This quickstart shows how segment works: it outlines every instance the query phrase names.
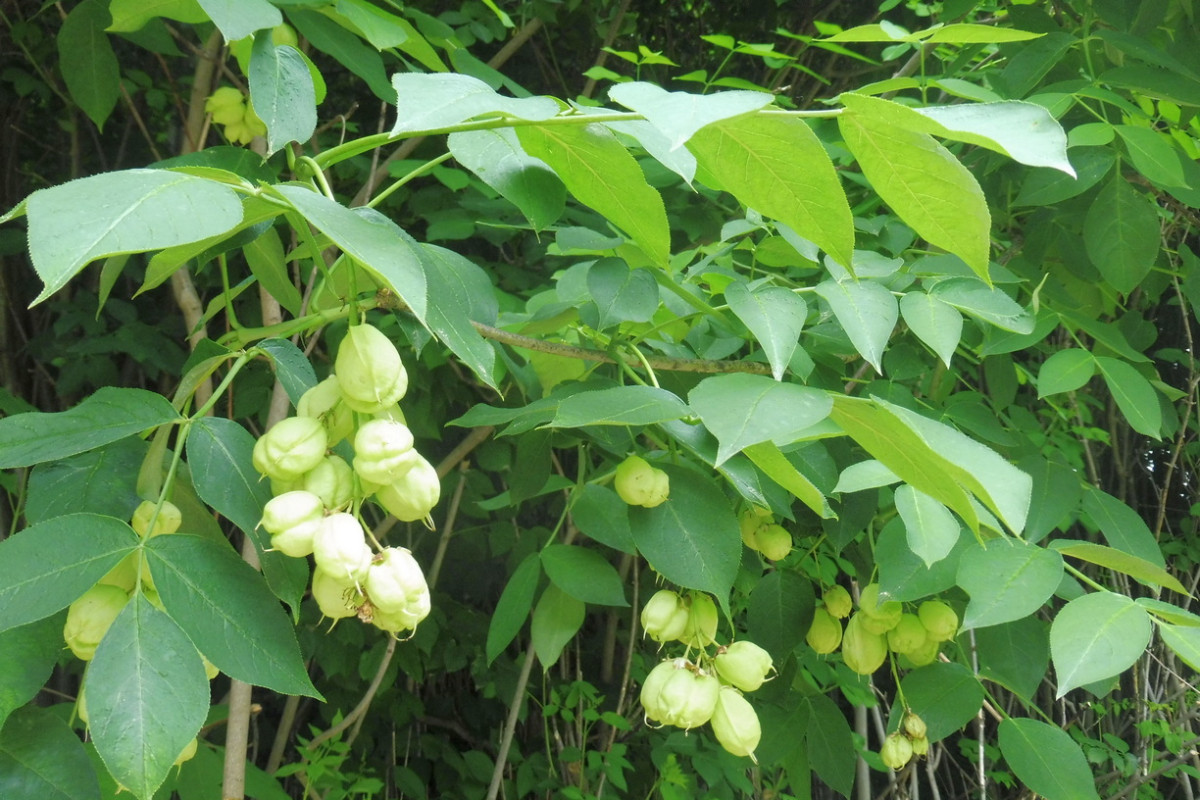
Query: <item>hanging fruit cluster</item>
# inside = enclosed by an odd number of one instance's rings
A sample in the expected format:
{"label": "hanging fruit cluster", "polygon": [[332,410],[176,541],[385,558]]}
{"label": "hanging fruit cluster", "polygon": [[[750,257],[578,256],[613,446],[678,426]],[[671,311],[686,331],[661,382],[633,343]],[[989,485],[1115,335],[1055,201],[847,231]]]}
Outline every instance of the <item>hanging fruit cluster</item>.
{"label": "hanging fruit cluster", "polygon": [[223,126],[226,139],[233,144],[247,145],[257,136],[264,136],[268,133],[265,123],[258,117],[248,99],[241,91],[233,87],[220,87],[205,102],[205,111],[210,114],[214,123]]}
{"label": "hanging fruit cluster", "polygon": [[733,755],[753,757],[761,736],[761,728],[757,714],[742,693],[758,690],[773,668],[772,658],[763,648],[747,640],[736,641],[727,646],[719,646],[711,656],[707,648],[715,643],[718,615],[714,600],[707,593],[691,591],[683,595],[664,589],[653,595],[642,609],[641,622],[645,634],[659,643],[680,642],[688,648],[684,656],[663,661],[654,667],[643,682],[640,698],[647,720],[688,730],[708,723],[722,747]]}
{"label": "hanging fruit cluster", "polygon": [[770,561],[780,561],[790,553],[793,545],[791,534],[781,525],[777,523],[769,510],[758,507],[752,507],[745,510],[739,518],[742,542],[750,549],[760,553]]}
{"label": "hanging fruit cluster", "polygon": [[886,767],[895,770],[901,769],[915,756],[925,757],[929,749],[926,724],[919,716],[911,711],[906,711],[899,730],[893,732],[886,737],[880,749],[880,757]]}
{"label": "hanging fruit cluster", "polygon": [[[430,595],[423,572],[409,550],[401,547],[379,547],[375,553],[356,511],[370,495],[399,521],[425,521],[440,497],[440,482],[435,468],[414,449],[414,439],[397,404],[407,391],[408,377],[397,349],[381,331],[365,323],[351,326],[337,353],[333,374],[301,396],[296,416],[280,421],[256,442],[252,457],[255,468],[270,479],[274,497],[265,505],[260,526],[270,534],[272,548],[298,559],[312,555],[316,564],[311,591],[323,615],[334,620],[354,616],[392,634],[414,629],[430,612]],[[350,463],[329,451],[344,440],[351,440],[354,453]]]}
{"label": "hanging fruit cluster", "polygon": [[630,455],[615,469],[614,488],[620,498],[627,504],[649,508],[654,508],[667,500],[669,495],[669,477],[663,470],[653,467],[644,459],[635,455]]}
{"label": "hanging fruit cluster", "polygon": [[[933,663],[937,658],[941,643],[953,638],[958,628],[958,616],[950,606],[939,600],[927,600],[917,608],[916,613],[905,611],[903,605],[896,601],[879,602],[879,584],[869,584],[860,594],[858,611],[851,616],[852,605],[849,593],[838,585],[824,592],[824,605],[816,609],[806,640],[817,654],[831,654],[841,648],[844,663],[853,671],[862,675],[872,674],[885,662],[889,650],[901,657],[901,666],[918,667]],[[840,620],[848,616],[844,631]]]}

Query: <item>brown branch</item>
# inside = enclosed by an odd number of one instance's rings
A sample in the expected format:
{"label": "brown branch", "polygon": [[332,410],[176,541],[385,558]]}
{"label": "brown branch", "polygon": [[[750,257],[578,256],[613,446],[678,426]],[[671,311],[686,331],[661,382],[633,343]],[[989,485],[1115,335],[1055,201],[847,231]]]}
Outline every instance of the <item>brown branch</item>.
{"label": "brown branch", "polygon": [[[604,42],[594,64],[595,68],[602,68],[607,61],[609,54],[605,48],[611,48],[617,37],[624,18],[633,0],[622,0],[621,6],[613,18],[606,33]],[[581,93],[582,97],[590,97],[595,88],[597,82],[595,78],[588,78]]]}

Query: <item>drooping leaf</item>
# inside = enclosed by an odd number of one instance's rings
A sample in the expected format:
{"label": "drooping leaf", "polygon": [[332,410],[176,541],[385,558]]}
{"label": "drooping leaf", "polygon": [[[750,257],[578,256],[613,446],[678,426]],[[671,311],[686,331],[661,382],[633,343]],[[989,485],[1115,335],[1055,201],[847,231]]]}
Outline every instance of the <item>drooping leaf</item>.
{"label": "drooping leaf", "polygon": [[191,24],[208,21],[208,16],[196,0],[159,0],[151,5],[144,0],[112,0],[109,9],[113,20],[107,29],[110,32],[133,32],[142,29],[150,20],[161,17]]}
{"label": "drooping leaf", "polygon": [[25,512],[26,520],[33,525],[67,513],[88,512],[123,519],[128,519],[139,501],[136,491],[136,476],[147,451],[146,443],[137,437],[128,437],[90,451],[57,461],[40,464],[30,474]]}
{"label": "drooping leaf", "polygon": [[[63,647],[63,619],[61,615],[53,615],[40,620],[0,632],[0,732],[4,729],[10,714],[35,698],[51,675]],[[0,791],[3,791],[3,778],[0,777]],[[5,773],[4,767],[0,766],[0,775]]]}
{"label": "drooping leaf", "polygon": [[[649,271],[642,268],[631,270],[624,260],[612,257],[599,259],[587,270],[587,287],[599,316],[592,327],[603,330],[623,322],[649,322],[659,307],[659,287]],[[580,314],[590,324],[586,314],[589,307],[585,307]]]}
{"label": "drooping leaf", "polygon": [[1186,596],[1189,592],[1178,580],[1163,568],[1143,559],[1120,550],[1089,542],[1082,542],[1070,540],[1058,540],[1048,544],[1064,555],[1075,558],[1122,573],[1143,583],[1168,588]]}
{"label": "drooping leaf", "polygon": [[187,534],[152,537],[146,548],[151,574],[166,609],[200,651],[223,672],[239,680],[285,693],[320,697],[307,675],[292,625],[259,574],[239,557],[230,546]]}
{"label": "drooping leaf", "polygon": [[815,606],[813,583],[791,571],[776,570],[763,577],[751,592],[747,612],[748,635],[751,639],[770,653],[776,664],[784,664],[789,653],[803,641],[811,625]]}
{"label": "drooping leaf", "polygon": [[288,273],[282,242],[274,228],[269,228],[242,249],[248,265],[262,287],[266,290],[287,310],[295,316],[300,316],[301,296]]}
{"label": "drooping leaf", "polygon": [[489,626],[486,644],[486,652],[489,665],[504,651],[521,630],[533,607],[533,602],[542,572],[539,553],[531,553],[519,564],[510,577],[494,609]]}
{"label": "drooping leaf", "polygon": [[5,631],[45,618],[66,607],[90,588],[137,546],[137,536],[125,521],[95,514],[78,513],[59,516],[27,528],[0,542],[0,631]]}
{"label": "drooping leaf", "polygon": [[900,478],[879,460],[869,459],[848,466],[841,472],[837,483],[832,491],[836,493],[851,493],[893,484],[900,482]]}
{"label": "drooping leaf", "polygon": [[1050,661],[1048,625],[1038,617],[1033,616],[979,629],[974,632],[976,646],[979,656],[980,676],[1004,686],[1030,702],[1047,675]]}
{"label": "drooping leaf", "polygon": [[1158,628],[1162,641],[1186,664],[1194,670],[1200,670],[1200,627],[1190,626],[1184,626],[1160,622]]}
{"label": "drooping leaf", "polygon": [[510,98],[497,93],[487,83],[468,75],[453,73],[426,74],[410,72],[401,72],[394,75],[391,81],[397,97],[398,117],[391,133],[432,130],[448,127],[485,114],[502,114],[525,120],[539,121],[549,119],[559,113],[558,103],[549,97]]}
{"label": "drooping leaf", "polygon": [[1002,291],[974,278],[951,278],[939,282],[929,291],[932,296],[966,314],[1005,330],[1020,334],[1030,334],[1036,325],[1034,317]]}
{"label": "drooping leaf", "polygon": [[60,28],[56,40],[62,77],[72,98],[101,131],[120,97],[120,66],[105,30],[112,20],[103,0],[84,0],[69,11]]}
{"label": "drooping leaf", "polygon": [[1061,698],[1072,689],[1118,675],[1129,667],[1141,656],[1149,641],[1152,628],[1148,613],[1128,596],[1106,591],[1098,591],[1083,595],[1071,601],[1056,616],[1050,630],[1051,653],[1058,684],[1056,698]]}
{"label": "drooping leaf", "polygon": [[487,277],[477,265],[457,253],[434,245],[421,243],[417,252],[421,259],[430,298],[435,301],[429,306],[425,321],[428,328],[466,365],[487,385],[495,387],[496,350],[474,329],[473,321],[489,324],[495,321],[495,302],[491,284]]}
{"label": "drooping leaf", "polygon": [[95,175],[36,191],[26,200],[30,260],[46,286],[34,301],[35,305],[61,288],[92,260],[113,255],[159,249],[198,240],[230,230],[242,220],[242,203],[228,186],[177,172],[148,169],[138,169]]}
{"label": "drooping leaf", "polygon": [[[778,382],[767,377],[744,374],[726,374],[703,379],[689,394],[689,404],[719,441],[716,466],[748,446],[768,441],[786,445],[794,441],[798,433],[827,418],[832,407],[832,399],[829,394],[820,390],[795,384]],[[732,415],[729,409],[739,409],[738,413]]]}
{"label": "drooping leaf", "polygon": [[895,496],[896,508],[905,524],[909,546],[929,567],[947,556],[957,542],[961,531],[960,524],[943,504],[905,483],[896,489]]}
{"label": "drooping leaf", "polygon": [[306,391],[316,385],[317,377],[309,360],[299,348],[288,339],[268,338],[257,343],[256,347],[268,353],[274,365],[276,377],[280,381],[294,406]]}
{"label": "drooping leaf", "polygon": [[842,94],[847,111],[838,117],[839,128],[865,175],[883,200],[921,236],[931,243],[959,256],[984,282],[989,280],[988,256],[991,218],[982,190],[970,172],[928,134],[897,127],[889,121],[890,101],[854,94]]}
{"label": "drooping leaf", "polygon": [[1073,177],[1057,170],[1041,169],[1030,170],[1011,205],[1015,206],[1036,206],[1053,205],[1081,194],[1094,186],[1111,170],[1116,159],[1112,148],[1091,146],[1072,148],[1071,158],[1077,177]]}
{"label": "drooping leaf", "polygon": [[218,27],[227,41],[234,41],[248,36],[261,29],[274,28],[283,22],[281,12],[266,0],[198,0],[199,4]]}
{"label": "drooping leaf", "polygon": [[547,586],[533,611],[531,626],[531,636],[535,652],[545,671],[557,662],[564,648],[580,629],[584,620],[586,608],[584,603],[551,584]]}
{"label": "drooping leaf", "polygon": [[563,213],[565,206],[565,188],[557,176],[544,162],[525,153],[513,128],[456,132],[448,136],[448,147],[456,160],[520,209],[535,230],[543,230],[556,221]]}
{"label": "drooping leaf", "polygon": [[920,716],[927,726],[927,739],[931,742],[940,741],[962,728],[980,711],[984,697],[983,686],[969,668],[957,663],[934,663],[914,670],[905,675],[901,683],[904,699],[914,712]]}
{"label": "drooping leaf", "polygon": [[764,286],[751,291],[744,283],[737,281],[724,288],[724,296],[732,311],[747,327],[761,345],[771,367],[773,376],[777,382],[781,380],[799,344],[799,339],[808,314],[807,304],[800,296],[782,287]]}
{"label": "drooping leaf", "polygon": [[1100,190],[1088,211],[1083,228],[1084,244],[1089,257],[1104,279],[1122,294],[1127,294],[1137,287],[1149,272],[1158,253],[1160,241],[1160,229],[1157,212],[1151,199],[1132,188],[1122,175],[1117,174]]}
{"label": "drooping leaf", "polygon": [[660,468],[667,472],[670,480],[669,500],[654,508],[629,507],[630,525],[638,550],[655,570],[668,580],[683,587],[713,593],[723,606],[737,573],[742,547],[737,519],[715,482],[692,471],[660,463]]}
{"label": "drooping leaf", "polygon": [[591,539],[625,553],[634,554],[636,549],[628,519],[627,506],[611,488],[590,484],[586,484],[575,493],[571,509],[574,521],[579,530]]}
{"label": "drooping leaf", "polygon": [[86,684],[90,734],[111,775],[141,800],[149,800],[167,776],[174,760],[197,734],[207,715],[209,704],[209,688],[202,661],[194,645],[172,618],[152,605],[143,592],[137,592],[121,612],[101,642],[89,667]]}
{"label": "drooping leaf", "polygon": [[773,96],[767,92],[737,91],[721,92],[705,95],[668,91],[652,83],[635,81],[615,84],[609,91],[609,96],[616,102],[640,113],[669,140],[671,150],[681,147],[700,129],[712,123],[758,110],[772,102]]}
{"label": "drooping leaf", "polygon": [[358,263],[375,274],[399,296],[420,320],[424,321],[427,309],[427,285],[416,242],[393,222],[372,209],[350,209],[311,190],[298,186],[277,186],[277,191],[302,215]]}
{"label": "drooping leaf", "polygon": [[8,798],[36,798],[40,800],[101,800],[101,793],[94,769],[77,734],[52,709],[30,706],[17,712],[0,731],[0,796]]}
{"label": "drooping leaf", "polygon": [[1058,587],[1063,573],[1062,558],[1057,552],[1025,543],[1020,540],[1007,538],[988,541],[985,547],[980,545],[967,549],[960,558],[956,581],[971,597],[963,616],[962,629],[980,628],[1012,621],[1033,614],[1050,598]]}
{"label": "drooping leaf", "polygon": [[929,294],[916,291],[911,291],[904,294],[899,303],[900,312],[905,322],[915,335],[935,352],[948,367],[961,338],[963,322],[961,314],[952,306]]}
{"label": "drooping leaf", "polygon": [[861,356],[872,365],[878,373],[882,373],[882,356],[899,316],[898,302],[887,288],[875,281],[842,281],[826,280],[817,285],[816,291],[829,305],[835,316]]}
{"label": "drooping leaf", "polygon": [[1065,348],[1054,353],[1042,364],[1037,381],[1039,399],[1054,394],[1076,390],[1086,385],[1095,374],[1096,366],[1095,357],[1089,351],[1077,348]]}
{"label": "drooping leaf", "polygon": [[812,694],[804,699],[809,706],[810,725],[805,732],[808,758],[814,770],[826,784],[845,797],[849,798],[854,782],[856,757],[851,730],[844,713],[832,699],[824,694]]}
{"label": "drooping leaf", "polygon": [[680,418],[689,414],[691,409],[678,397],[667,390],[646,386],[624,386],[607,389],[579,392],[563,399],[550,423],[552,427],[580,427],[590,425],[647,425]]}
{"label": "drooping leaf", "polygon": [[1032,485],[1030,507],[1025,529],[1026,540],[1036,543],[1065,521],[1068,514],[1075,510],[1083,495],[1083,490],[1079,475],[1063,463],[1031,455],[1018,462],[1018,467],[1031,477]]}
{"label": "drooping leaf", "polygon": [[1176,154],[1176,147],[1172,144],[1169,136],[1147,127],[1141,127],[1130,125],[1116,125],[1115,130],[1124,142],[1134,166],[1151,182],[1163,188],[1186,186],[1187,182]]}
{"label": "drooping leaf", "polygon": [[648,184],[639,164],[611,132],[599,125],[581,126],[528,126],[517,129],[519,139],[526,152],[549,165],[578,200],[601,214],[629,235],[651,261],[660,266],[666,266],[670,248],[670,234],[664,205],[660,194]]}
{"label": "drooping leaf", "polygon": [[1140,372],[1125,361],[1105,356],[1096,356],[1095,362],[1118,407],[1134,430],[1154,439],[1161,438],[1162,414],[1156,390]]}
{"label": "drooping leaf", "polygon": [[267,127],[268,157],[291,142],[306,143],[315,130],[317,121],[315,87],[307,63],[298,50],[288,45],[274,45],[270,29],[255,34],[249,68],[250,97],[255,112]]}
{"label": "drooping leaf", "polygon": [[378,7],[366,0],[338,0],[337,10],[358,28],[372,45],[381,50],[394,47],[411,56],[431,71],[446,72],[447,68],[431,45],[409,21]]}
{"label": "drooping leaf", "polygon": [[774,443],[767,441],[744,448],[745,455],[768,477],[800,500],[822,519],[836,519],[837,515],[820,489],[794,465]]}
{"label": "drooping leaf", "polygon": [[1111,547],[1138,557],[1160,568],[1165,567],[1165,561],[1160,548],[1153,534],[1144,520],[1135,510],[1117,498],[1097,488],[1089,486],[1083,497],[1082,510],[1100,530]]}
{"label": "drooping leaf", "polygon": [[1005,101],[992,103],[969,103],[911,109],[934,122],[943,130],[925,128],[924,132],[982,146],[1008,156],[1018,162],[1032,167],[1050,167],[1074,178],[1075,172],[1067,156],[1067,136],[1060,125],[1046,108],[1034,103],[1018,101]]}
{"label": "drooping leaf", "polygon": [[1092,771],[1080,746],[1064,730],[1038,720],[1023,718],[1007,718],[1000,723],[998,733],[999,746],[1004,758],[1022,784],[1048,800],[1099,800]]}
{"label": "drooping leaf", "polygon": [[[841,265],[851,268],[854,234],[852,215],[838,176],[822,144],[810,127],[803,121],[757,114],[750,114],[718,121],[699,130],[686,145],[697,158],[700,179],[732,194],[743,204],[794,229],[796,233],[815,243]],[[796,169],[796,163],[804,163],[805,169]]]}
{"label": "drooping leaf", "polygon": [[610,606],[629,606],[625,598],[624,585],[615,568],[595,550],[576,545],[551,544],[541,551],[542,566],[550,580],[566,593],[584,602]]}
{"label": "drooping leaf", "polygon": [[363,42],[361,38],[329,18],[317,12],[298,8],[294,4],[288,11],[289,20],[296,26],[299,33],[317,49],[331,56],[349,71],[360,78],[380,100],[390,104],[396,101],[395,90],[388,80],[383,60],[377,51]]}

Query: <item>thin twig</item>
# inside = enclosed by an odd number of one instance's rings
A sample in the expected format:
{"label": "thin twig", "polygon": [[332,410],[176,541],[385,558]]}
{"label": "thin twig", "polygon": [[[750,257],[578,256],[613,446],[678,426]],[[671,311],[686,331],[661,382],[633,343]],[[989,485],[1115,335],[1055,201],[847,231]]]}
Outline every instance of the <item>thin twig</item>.
{"label": "thin twig", "polygon": [[374,677],[363,697],[355,707],[338,723],[322,733],[314,737],[307,745],[310,750],[341,733],[353,724],[367,712],[390,664],[398,640],[393,636],[389,636],[387,647]]}

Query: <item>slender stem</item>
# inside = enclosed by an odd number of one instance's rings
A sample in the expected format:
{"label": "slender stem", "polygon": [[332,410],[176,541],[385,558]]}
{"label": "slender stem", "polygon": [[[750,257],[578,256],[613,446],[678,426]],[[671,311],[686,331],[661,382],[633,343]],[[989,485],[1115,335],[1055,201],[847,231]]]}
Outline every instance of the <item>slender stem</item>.
{"label": "slender stem", "polygon": [[485,800],[496,800],[500,788],[507,759],[507,755],[511,747],[525,692],[529,679],[535,655],[534,646],[532,640],[527,648],[526,654],[514,693],[502,737],[487,795]]}
{"label": "slender stem", "polygon": [[447,152],[427,162],[411,171],[397,180],[391,185],[372,199],[366,207],[374,208],[398,189],[402,187],[412,180],[422,175],[453,157],[452,152]]}

